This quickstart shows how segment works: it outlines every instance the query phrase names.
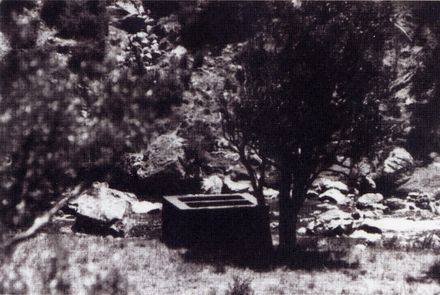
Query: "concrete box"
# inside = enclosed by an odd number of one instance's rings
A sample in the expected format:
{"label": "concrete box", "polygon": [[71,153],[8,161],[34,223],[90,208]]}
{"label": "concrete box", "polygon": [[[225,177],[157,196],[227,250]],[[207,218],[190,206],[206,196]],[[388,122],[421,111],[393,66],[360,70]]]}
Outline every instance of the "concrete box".
{"label": "concrete box", "polygon": [[257,200],[252,196],[248,194],[221,194],[217,195],[194,195],[168,196],[164,197],[162,216],[162,236],[163,240],[167,245],[175,247],[195,247],[199,246],[240,249],[244,249],[263,248],[271,243],[267,240],[268,234],[268,207],[257,206]]}

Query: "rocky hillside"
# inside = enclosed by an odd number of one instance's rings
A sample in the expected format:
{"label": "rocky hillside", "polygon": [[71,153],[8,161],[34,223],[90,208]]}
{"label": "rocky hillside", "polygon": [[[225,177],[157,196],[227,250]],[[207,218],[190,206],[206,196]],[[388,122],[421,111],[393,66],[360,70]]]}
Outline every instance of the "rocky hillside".
{"label": "rocky hillside", "polygon": [[[67,82],[77,86],[68,97],[64,89],[50,97],[66,97],[65,109],[74,108],[81,119],[59,145],[72,146],[71,150],[53,154],[55,167],[67,175],[67,171],[79,171],[75,177],[109,182],[113,187],[134,191],[142,196],[192,192],[246,191],[250,189],[243,167],[239,164],[238,155],[227,148],[228,144],[222,136],[218,100],[219,93],[226,95],[236,93],[236,78],[240,68],[235,58],[238,50],[266,19],[273,17],[264,11],[264,3],[152,1],[129,0],[89,1],[20,1],[2,0],[0,4],[1,15],[0,54],[2,61],[2,97],[24,96],[15,87],[25,73],[33,73],[25,82],[42,76],[59,79],[60,72]],[[349,197],[353,203],[365,193],[381,193],[387,197],[408,197],[414,192],[423,195],[428,194],[434,204],[437,190],[417,185],[435,178],[439,132],[439,123],[435,112],[437,104],[437,85],[433,75],[439,72],[435,60],[438,49],[437,21],[434,17],[426,18],[427,10],[437,11],[437,4],[427,6],[409,3],[389,3],[391,28],[384,28],[386,49],[382,67],[391,79],[386,88],[389,97],[381,104],[381,114],[392,130],[374,157],[356,165],[356,176],[349,178],[325,174],[320,179],[342,180],[350,186],[349,191],[314,191],[320,198],[341,199]],[[38,67],[32,72],[33,59],[23,66],[23,72],[16,70],[29,56],[34,57],[38,53],[50,53],[58,71],[39,72]],[[75,155],[79,150],[78,161],[73,165],[56,166],[57,160]],[[6,111],[0,115],[1,123],[17,125]],[[276,174],[269,176],[267,186],[277,190]],[[22,146],[15,144],[5,154],[23,151]],[[387,204],[398,208],[406,206],[391,198]],[[43,180],[47,176],[47,171],[34,172]],[[59,188],[51,184],[49,192],[56,195]],[[0,133],[8,137],[8,125]],[[267,188],[267,197],[277,194]],[[105,147],[99,150],[93,149],[98,143]],[[41,154],[53,153],[44,149]],[[39,157],[23,155],[32,159]],[[31,182],[30,187],[39,185]],[[44,56],[42,63],[48,62]],[[41,134],[51,134],[43,130]]]}

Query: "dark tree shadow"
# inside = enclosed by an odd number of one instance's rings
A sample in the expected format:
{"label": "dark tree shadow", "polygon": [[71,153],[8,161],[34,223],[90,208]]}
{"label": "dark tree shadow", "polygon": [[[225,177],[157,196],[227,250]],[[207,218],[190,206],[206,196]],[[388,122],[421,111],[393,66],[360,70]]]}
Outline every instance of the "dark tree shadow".
{"label": "dark tree shadow", "polygon": [[349,250],[329,250],[323,251],[315,249],[298,249],[288,258],[282,257],[274,250],[270,252],[245,252],[241,250],[214,248],[198,248],[191,248],[182,254],[184,261],[208,264],[212,264],[217,269],[221,265],[231,265],[244,268],[249,268],[258,271],[270,271],[277,267],[285,266],[291,269],[296,269],[312,271],[319,271],[345,269],[355,269],[359,267],[359,262],[350,262],[347,258],[347,254]]}

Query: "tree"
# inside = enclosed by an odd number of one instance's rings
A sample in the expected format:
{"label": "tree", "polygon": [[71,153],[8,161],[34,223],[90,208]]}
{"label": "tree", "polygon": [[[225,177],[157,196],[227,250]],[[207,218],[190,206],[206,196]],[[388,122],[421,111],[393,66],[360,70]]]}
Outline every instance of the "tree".
{"label": "tree", "polygon": [[[378,106],[386,87],[386,80],[381,76],[383,35],[388,21],[386,4],[368,3],[345,4],[341,3],[314,4],[306,3],[299,9],[283,3],[273,6],[274,17],[266,24],[261,32],[247,42],[239,59],[243,67],[237,74],[237,80],[241,81],[240,90],[235,93],[226,89],[220,96],[225,135],[240,155],[241,160],[249,173],[254,192],[260,205],[264,205],[263,189],[267,169],[272,165],[279,171],[280,243],[279,250],[283,257],[288,257],[294,249],[296,241],[295,230],[299,211],[303,204],[307,189],[318,175],[335,163],[345,166],[348,158],[352,164],[363,156],[371,153],[380,133],[380,121]],[[257,163],[251,158],[260,158]]]}
{"label": "tree", "polygon": [[[2,139],[0,170],[0,227],[18,227],[30,225],[36,216],[47,210],[73,187],[80,183],[107,180],[105,174],[115,171],[124,153],[137,151],[146,147],[155,133],[162,133],[179,122],[171,122],[172,107],[180,103],[185,84],[185,69],[171,61],[154,70],[139,72],[135,65],[120,67],[115,59],[110,56],[104,42],[102,47],[92,48],[90,36],[75,36],[83,41],[71,47],[71,55],[60,54],[55,46],[47,44],[12,49],[0,63],[0,135]],[[86,20],[100,20],[100,9],[94,14],[87,14]],[[14,27],[17,17],[12,17],[8,27]],[[73,4],[65,2],[68,7],[78,8],[80,2]],[[104,38],[107,26],[98,35]],[[24,26],[16,30],[27,30]],[[78,28],[77,33],[84,31]],[[88,1],[92,4],[100,2]]]}

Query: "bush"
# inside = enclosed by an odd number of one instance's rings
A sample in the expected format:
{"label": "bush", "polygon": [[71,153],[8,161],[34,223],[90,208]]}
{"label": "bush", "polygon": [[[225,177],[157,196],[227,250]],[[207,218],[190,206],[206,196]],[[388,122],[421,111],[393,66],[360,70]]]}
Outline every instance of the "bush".
{"label": "bush", "polygon": [[8,38],[12,47],[19,49],[33,47],[36,43],[39,24],[39,19],[34,17],[28,10],[30,10],[36,6],[36,1],[6,0],[1,2],[0,3],[0,28]]}
{"label": "bush", "polygon": [[251,295],[256,294],[250,285],[252,280],[247,278],[244,279],[234,275],[233,280],[233,285],[229,284],[229,288],[226,292],[225,294],[228,295]]}

